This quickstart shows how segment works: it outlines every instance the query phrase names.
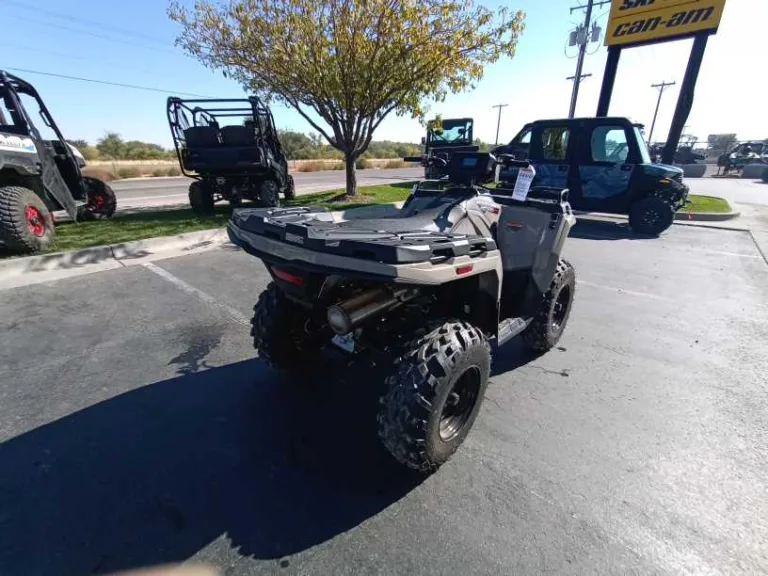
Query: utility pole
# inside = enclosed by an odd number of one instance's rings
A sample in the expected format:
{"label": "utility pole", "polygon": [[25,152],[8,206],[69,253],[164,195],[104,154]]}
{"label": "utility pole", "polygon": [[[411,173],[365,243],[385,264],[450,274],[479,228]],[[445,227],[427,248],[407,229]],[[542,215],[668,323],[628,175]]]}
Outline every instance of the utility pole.
{"label": "utility pole", "polygon": [[590,32],[589,28],[591,23],[592,10],[594,6],[601,6],[605,4],[610,4],[610,0],[605,0],[597,2],[593,0],[587,0],[586,6],[577,6],[570,9],[570,14],[577,10],[586,9],[585,19],[582,30],[583,32],[583,38],[578,40],[579,46],[579,51],[577,59],[577,65],[575,73],[573,77],[573,86],[569,112],[569,118],[574,118],[580,83],[583,77],[582,72],[584,59],[589,38]]}
{"label": "utility pole", "polygon": [[503,108],[509,105],[507,104],[500,104],[492,106],[492,108],[498,108],[497,130],[496,135],[495,145],[498,145],[499,132],[500,126],[500,121],[502,108]]}
{"label": "utility pole", "polygon": [[651,87],[658,89],[659,93],[651,127],[648,138],[648,144],[652,144],[652,137],[654,130],[661,101],[664,90],[668,87],[676,84],[676,82],[664,82],[657,84],[652,84]]}

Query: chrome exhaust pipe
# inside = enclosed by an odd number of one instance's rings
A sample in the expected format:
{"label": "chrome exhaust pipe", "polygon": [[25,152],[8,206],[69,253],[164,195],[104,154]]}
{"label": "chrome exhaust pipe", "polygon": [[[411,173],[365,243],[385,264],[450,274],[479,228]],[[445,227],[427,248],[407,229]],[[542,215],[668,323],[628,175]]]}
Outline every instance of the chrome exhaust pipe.
{"label": "chrome exhaust pipe", "polygon": [[327,320],[333,331],[340,335],[345,335],[367,320],[381,315],[414,298],[418,293],[418,289],[400,288],[392,290],[385,287],[380,287],[364,291],[349,299],[329,307],[327,311]]}

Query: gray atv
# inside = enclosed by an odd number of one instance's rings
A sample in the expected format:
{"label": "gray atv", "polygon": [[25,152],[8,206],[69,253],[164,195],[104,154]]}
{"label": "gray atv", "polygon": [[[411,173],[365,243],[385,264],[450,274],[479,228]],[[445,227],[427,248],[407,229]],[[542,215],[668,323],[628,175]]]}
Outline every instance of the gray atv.
{"label": "gray atv", "polygon": [[576,286],[573,266],[559,256],[574,219],[564,190],[550,188],[490,189],[482,185],[494,180],[498,165],[527,167],[529,163],[478,152],[455,153],[446,165],[438,167],[448,175],[444,179],[420,182],[396,217],[336,223],[331,214],[319,208],[239,209],[234,212],[228,228],[230,239],[250,254],[263,260],[273,280],[257,300],[251,331],[260,356],[275,368],[291,371],[330,351],[369,363],[373,382],[386,382],[380,397],[377,431],[385,447],[402,464],[421,471],[433,470],[448,460],[465,439],[479,412],[491,369],[491,340],[500,347],[519,334],[529,349],[541,354],[555,346],[563,334],[571,309]]}
{"label": "gray atv", "polygon": [[[100,180],[82,175],[81,170],[86,162],[76,149],[67,143],[35,88],[27,82],[0,69],[0,244],[5,250],[19,253],[40,251],[50,246],[55,236],[53,212],[65,209],[69,216],[78,221],[111,217],[116,211],[116,197],[111,188]],[[50,141],[43,139],[25,107],[22,97],[39,109],[39,114],[45,124],[56,137]]]}

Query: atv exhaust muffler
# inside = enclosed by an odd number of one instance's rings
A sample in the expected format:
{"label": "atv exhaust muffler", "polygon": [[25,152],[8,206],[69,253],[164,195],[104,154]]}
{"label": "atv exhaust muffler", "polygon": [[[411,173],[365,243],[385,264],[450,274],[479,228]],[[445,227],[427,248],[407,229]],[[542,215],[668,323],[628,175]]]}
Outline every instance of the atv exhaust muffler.
{"label": "atv exhaust muffler", "polygon": [[381,315],[418,296],[418,289],[410,288],[402,288],[390,289],[385,286],[364,291],[347,300],[329,307],[327,311],[327,322],[334,332],[340,335],[345,335],[367,320]]}

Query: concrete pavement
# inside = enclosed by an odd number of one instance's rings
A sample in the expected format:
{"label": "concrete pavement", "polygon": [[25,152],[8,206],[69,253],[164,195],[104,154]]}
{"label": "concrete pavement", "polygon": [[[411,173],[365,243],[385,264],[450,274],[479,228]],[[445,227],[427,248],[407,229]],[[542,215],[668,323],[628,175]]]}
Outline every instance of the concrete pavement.
{"label": "concrete pavement", "polygon": [[[190,179],[183,177],[177,178],[154,178],[117,181],[110,183],[117,196],[118,209],[144,207],[182,205],[188,204],[188,190]],[[345,172],[341,170],[336,171],[300,172],[291,173],[293,174],[298,195],[336,189],[345,187]],[[423,168],[389,169],[371,169],[358,171],[358,184],[362,186],[375,185],[414,180],[423,177]]]}
{"label": "concrete pavement", "polygon": [[268,278],[260,262],[229,246],[199,254],[4,292],[0,305],[0,419],[0,574],[79,575],[187,560],[214,564],[224,574],[290,574],[765,573],[768,569],[768,502],[765,497],[768,455],[764,370],[768,362],[768,268],[746,232],[675,226],[659,239],[639,239],[618,225],[579,222],[565,248],[579,276],[575,307],[560,348],[536,359],[525,354],[515,340],[497,352],[492,380],[476,426],[453,460],[427,479],[402,471],[377,447],[372,420],[377,382],[347,374],[343,384],[325,373],[297,388],[255,359],[245,320]]}

